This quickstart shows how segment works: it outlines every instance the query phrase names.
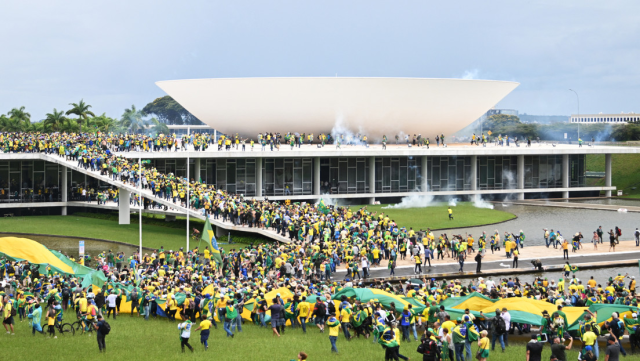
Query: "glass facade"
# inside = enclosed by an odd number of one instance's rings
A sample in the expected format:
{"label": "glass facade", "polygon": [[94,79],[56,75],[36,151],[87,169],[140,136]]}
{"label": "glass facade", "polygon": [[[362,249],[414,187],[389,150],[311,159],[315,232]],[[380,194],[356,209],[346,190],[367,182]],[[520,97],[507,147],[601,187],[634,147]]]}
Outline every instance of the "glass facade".
{"label": "glass facade", "polygon": [[356,193],[369,193],[369,158],[363,157],[337,158],[334,157],[330,158],[321,158],[320,163],[320,170],[321,192],[324,193],[341,194]]}
{"label": "glass facade", "polygon": [[471,190],[471,157],[427,157],[427,182],[429,191],[448,191]]}
{"label": "glass facade", "polygon": [[484,157],[478,156],[478,185],[477,190],[483,190],[506,189],[513,189],[517,188],[517,156],[490,156]]}
{"label": "glass facade", "polygon": [[[256,196],[256,163],[255,158],[223,159],[200,159],[200,175],[195,175],[195,159],[191,158],[189,161],[189,178],[196,180],[201,180],[208,184],[214,184],[217,189],[224,190],[233,193],[237,193],[249,196]],[[186,177],[186,159],[157,159],[152,161],[153,166],[157,168],[159,172],[172,173],[180,177]]]}
{"label": "glass facade", "polygon": [[61,177],[58,165],[42,161],[31,161],[33,160],[13,161],[0,161],[0,203],[60,201],[61,197],[60,188],[60,181]]}
{"label": "glass facade", "polygon": [[570,168],[569,172],[570,178],[570,187],[584,187],[586,183],[586,179],[585,175],[586,169],[586,155],[581,154],[581,155],[569,155]]}
{"label": "glass facade", "polygon": [[525,168],[524,184],[525,188],[562,188],[562,155],[555,155],[551,156],[524,156],[524,170]]}
{"label": "glass facade", "polygon": [[420,157],[376,157],[375,162],[375,193],[408,192],[419,190]]}
{"label": "glass facade", "polygon": [[262,181],[263,196],[307,195],[313,194],[313,158],[263,158]]}
{"label": "glass facade", "polygon": [[[219,189],[248,196],[256,196],[257,172],[262,171],[263,196],[312,195],[314,177],[313,158],[263,158],[261,170],[256,168],[256,158],[214,159],[200,158],[200,175],[195,174],[195,159],[190,159],[189,174],[192,179],[200,179],[208,184],[213,184]],[[0,203],[61,201],[61,165],[38,160],[0,160]],[[370,193],[370,158],[366,157],[320,158],[320,193],[345,194],[359,194]],[[375,193],[392,193],[421,191],[422,157],[375,157]],[[453,157],[441,157],[433,156],[427,158],[427,176],[428,190],[435,192],[472,190],[471,156]],[[517,156],[477,156],[477,190],[517,189]],[[562,188],[562,155],[524,156],[524,188],[529,189]],[[87,189],[96,191],[109,189],[111,186],[83,173],[68,170],[68,201],[81,200],[81,189]],[[585,177],[586,155],[569,155],[569,185],[573,188],[586,186]],[[151,164],[160,172],[172,173],[180,177],[186,177],[186,159],[154,159]]]}

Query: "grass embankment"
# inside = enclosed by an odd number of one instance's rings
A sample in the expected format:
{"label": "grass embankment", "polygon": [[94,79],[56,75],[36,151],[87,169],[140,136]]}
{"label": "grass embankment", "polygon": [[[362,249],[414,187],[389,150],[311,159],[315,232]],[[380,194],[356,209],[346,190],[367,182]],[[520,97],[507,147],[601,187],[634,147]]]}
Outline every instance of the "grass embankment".
{"label": "grass embankment", "polygon": [[[617,187],[618,190],[623,190],[625,196],[629,195],[634,198],[640,197],[640,154],[612,154],[612,185]],[[605,154],[588,154],[586,158],[586,171],[605,172]],[[587,186],[605,186],[605,178],[587,178]],[[631,189],[635,187],[637,189]]]}
{"label": "grass embankment", "polygon": [[467,227],[496,223],[506,221],[517,217],[510,213],[503,211],[485,208],[480,208],[474,207],[472,203],[464,202],[458,202],[456,206],[452,207],[454,219],[449,221],[448,216],[448,204],[444,203],[439,203],[431,206],[420,208],[390,209],[383,209],[388,205],[375,205],[366,207],[372,212],[383,212],[396,222],[399,226],[408,228],[411,227],[415,230],[431,228],[432,229],[437,229]]}
{"label": "grass embankment", "polygon": [[[331,354],[327,330],[323,335],[314,327],[309,326],[306,335],[299,329],[293,330],[288,328],[282,337],[274,338],[270,329],[262,329],[246,322],[241,333],[237,334],[233,339],[226,337],[221,324],[217,329],[212,329],[209,341],[210,348],[206,352],[200,342],[199,331],[191,333],[190,343],[196,350],[194,354],[181,354],[177,323],[172,323],[165,319],[161,319],[145,321],[139,318],[123,315],[116,320],[108,320],[112,332],[106,337],[107,355],[108,359],[117,360],[170,360],[174,359],[207,360],[215,359],[244,361],[251,360],[263,360],[268,361],[297,359],[297,354],[301,351],[306,352],[311,360],[384,360],[384,352],[381,346],[372,343],[371,339],[355,339],[350,342],[346,341],[341,331],[337,341],[338,355]],[[78,333],[74,336],[59,336],[55,339],[39,335],[33,336],[27,322],[20,323],[16,317],[16,335],[1,334],[3,355],[8,360],[17,361],[39,359],[68,361],[99,357],[95,333],[89,336]],[[495,361],[525,360],[526,355],[525,344],[512,342],[505,353],[499,351],[499,344],[488,360]],[[400,353],[414,360],[421,360],[422,356],[416,352],[418,342],[401,342]],[[568,360],[576,360],[578,345],[574,345],[573,349],[567,352]],[[548,360],[551,354],[549,346],[545,346],[542,356],[542,360]],[[65,322],[73,321],[72,316],[66,312]],[[477,346],[473,345],[472,351],[475,355]]]}
{"label": "grass embankment", "polygon": [[[138,215],[131,215],[131,225],[119,225],[117,214],[93,213],[77,213],[69,216],[33,216],[0,218],[0,231],[5,232],[30,233],[95,238],[122,242],[137,245],[139,241],[139,232]],[[144,215],[143,220],[142,235],[144,247],[158,248],[162,246],[171,249],[177,249],[186,245],[186,219],[178,219],[173,222],[167,222],[152,215]],[[239,244],[236,248],[242,247],[242,244],[268,241],[262,237],[253,237],[232,232],[231,236],[234,242]],[[201,231],[205,222],[198,220],[190,220],[190,234],[194,228]],[[227,241],[227,237],[221,237],[218,241],[223,243]]]}

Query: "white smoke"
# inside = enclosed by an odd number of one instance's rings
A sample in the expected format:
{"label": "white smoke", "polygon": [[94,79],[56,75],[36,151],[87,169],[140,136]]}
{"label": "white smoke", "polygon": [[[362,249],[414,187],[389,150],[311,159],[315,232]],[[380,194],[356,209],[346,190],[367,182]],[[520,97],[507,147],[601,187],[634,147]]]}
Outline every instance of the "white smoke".
{"label": "white smoke", "polygon": [[401,202],[396,204],[386,206],[381,209],[395,209],[416,208],[420,208],[427,207],[433,205],[433,196],[429,195],[412,195],[407,197],[402,198]]}
{"label": "white smoke", "polygon": [[474,207],[479,208],[494,209],[494,206],[490,203],[482,199],[483,198],[479,195],[475,195],[477,196],[474,196],[474,199],[473,203]]}
{"label": "white smoke", "polygon": [[326,206],[339,206],[339,200],[335,198],[321,198],[323,199],[318,199],[315,204],[317,204],[322,200]]}
{"label": "white smoke", "polygon": [[357,145],[365,145],[360,139],[360,134],[365,134],[363,126],[358,126],[358,133],[354,133],[346,126],[343,114],[337,117],[333,127],[331,131],[331,137],[333,141],[333,144],[337,144],[337,140],[340,138],[342,145],[346,145],[350,143]]}
{"label": "white smoke", "polygon": [[453,207],[457,206],[458,199],[456,198],[450,198],[448,202],[448,205]]}

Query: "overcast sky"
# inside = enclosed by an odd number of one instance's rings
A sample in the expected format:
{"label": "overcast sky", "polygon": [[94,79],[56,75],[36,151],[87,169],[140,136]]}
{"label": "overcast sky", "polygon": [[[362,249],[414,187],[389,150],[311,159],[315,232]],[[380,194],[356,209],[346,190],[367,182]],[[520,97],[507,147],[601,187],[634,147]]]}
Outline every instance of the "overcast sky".
{"label": "overcast sky", "polygon": [[68,104],[84,99],[96,112],[119,118],[125,108],[134,104],[140,108],[157,97],[165,95],[153,82],[160,80],[225,77],[321,76],[475,78],[518,81],[521,85],[496,106],[531,114],[566,115],[577,112],[576,96],[567,89],[573,88],[580,94],[580,113],[614,113],[640,111],[640,1],[590,1],[586,0],[544,1],[372,1],[238,1],[20,1],[0,0],[0,45],[0,113],[24,105],[36,121],[55,108],[68,110]]}

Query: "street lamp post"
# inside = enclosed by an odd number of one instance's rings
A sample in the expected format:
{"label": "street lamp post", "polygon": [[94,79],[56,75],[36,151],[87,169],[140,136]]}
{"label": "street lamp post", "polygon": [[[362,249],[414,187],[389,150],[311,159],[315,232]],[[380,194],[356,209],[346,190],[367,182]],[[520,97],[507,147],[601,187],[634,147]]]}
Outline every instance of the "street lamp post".
{"label": "street lamp post", "polygon": [[568,89],[573,92],[574,92],[577,98],[578,121],[578,141],[580,138],[580,120],[579,113],[580,115],[579,104],[579,98],[578,94],[575,90],[571,89]]}

